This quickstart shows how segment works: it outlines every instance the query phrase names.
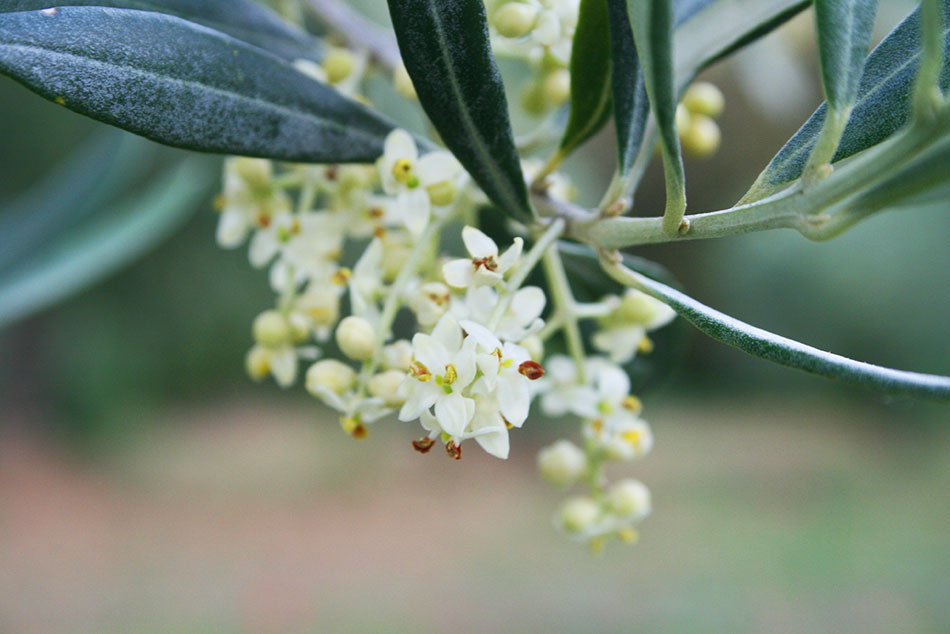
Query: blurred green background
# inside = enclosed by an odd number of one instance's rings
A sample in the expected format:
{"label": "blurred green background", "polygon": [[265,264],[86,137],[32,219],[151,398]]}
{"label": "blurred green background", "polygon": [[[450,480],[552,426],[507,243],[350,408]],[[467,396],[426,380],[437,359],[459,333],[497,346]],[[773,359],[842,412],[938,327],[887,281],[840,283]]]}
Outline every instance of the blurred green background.
{"label": "blurred green background", "polygon": [[[950,463],[947,407],[881,396],[768,364],[689,333],[682,365],[642,394],[657,439],[655,452],[627,472],[653,489],[655,509],[633,550],[613,544],[601,558],[557,536],[548,519],[560,496],[535,480],[532,463],[538,446],[576,431],[568,422],[535,420],[513,438],[513,457],[505,464],[470,451],[459,464],[408,450],[417,428],[392,421],[375,426],[369,439],[358,443],[341,434],[333,416],[302,392],[252,384],[242,370],[252,317],[272,300],[264,276],[250,268],[243,251],[222,251],[214,245],[213,182],[193,217],[158,247],[109,279],[0,333],[0,632],[237,631],[775,631],[950,632]],[[950,213],[934,208],[874,217],[827,244],[810,243],[791,231],[652,247],[637,252],[669,267],[693,296],[745,321],[847,356],[904,369],[950,374]],[[687,164],[690,210],[697,212],[730,206],[820,101],[810,13],[704,75],[727,93],[722,150],[713,159]],[[10,80],[0,79],[0,208],[48,174],[53,165],[95,139],[103,127],[38,98]],[[585,202],[593,202],[611,173],[614,153],[609,130],[581,151],[569,164]],[[142,189],[185,153],[144,143],[150,167],[138,180]],[[662,208],[663,180],[655,165],[636,200],[644,215]],[[883,2],[878,29],[885,34],[910,3]]]}

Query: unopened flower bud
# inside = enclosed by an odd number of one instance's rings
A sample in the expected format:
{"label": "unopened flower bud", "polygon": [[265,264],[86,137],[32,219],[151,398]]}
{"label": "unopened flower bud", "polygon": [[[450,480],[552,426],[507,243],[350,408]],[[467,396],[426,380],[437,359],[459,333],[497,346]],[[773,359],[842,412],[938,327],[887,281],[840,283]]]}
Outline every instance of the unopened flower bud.
{"label": "unopened flower bud", "polygon": [[612,486],[607,494],[607,502],[612,512],[625,519],[640,519],[648,515],[651,510],[651,497],[649,489],[640,481],[632,479],[624,479]]}
{"label": "unopened flower bud", "polygon": [[540,337],[536,335],[531,335],[518,343],[527,350],[532,359],[542,359],[544,355],[544,345]]}
{"label": "unopened flower bud", "polygon": [[681,136],[684,134],[685,130],[689,127],[691,119],[691,115],[688,109],[681,103],[677,105],[675,113],[675,125]]}
{"label": "unopened flower bud", "polygon": [[259,345],[254,345],[248,352],[245,358],[245,364],[246,370],[251,379],[255,381],[261,381],[270,373],[270,367],[269,356],[265,348]]}
{"label": "unopened flower bud", "polygon": [[706,115],[694,114],[691,118],[690,124],[685,130],[682,136],[682,142],[684,150],[697,157],[704,158],[711,156],[718,150],[721,142],[721,132],[716,122]]}
{"label": "unopened flower bud", "polygon": [[327,389],[336,394],[341,395],[352,387],[356,379],[356,372],[346,364],[334,359],[324,359],[313,364],[308,370],[306,374],[305,384],[308,391],[315,395],[319,395],[319,388]]}
{"label": "unopened flower bud", "polygon": [[412,344],[407,340],[398,340],[384,347],[382,353],[382,364],[383,368],[391,370],[397,370],[403,373],[407,372],[412,360]]}
{"label": "unopened flower bud", "polygon": [[558,106],[564,103],[570,95],[570,72],[566,69],[561,68],[550,72],[544,79],[542,83],[542,89],[543,95],[549,106]]}
{"label": "unopened flower bud", "polygon": [[288,315],[287,320],[291,333],[291,338],[294,344],[299,344],[304,342],[310,337],[310,320],[304,312],[294,311]]}
{"label": "unopened flower bud", "polygon": [[417,99],[417,94],[414,85],[404,64],[400,63],[398,67],[394,70],[393,79],[395,89],[404,97],[411,100]]}
{"label": "unopened flower bud", "polygon": [[356,316],[348,316],[340,322],[335,333],[336,341],[342,352],[348,357],[355,360],[364,360],[371,357],[376,348],[376,336],[373,326],[364,318]]}
{"label": "unopened flower bud", "polygon": [[538,10],[533,6],[520,2],[515,1],[504,4],[495,11],[491,22],[501,36],[509,38],[519,38],[528,34],[534,27],[537,20]]}
{"label": "unopened flower bud", "polygon": [[717,117],[722,113],[725,103],[725,99],[723,94],[717,86],[708,82],[696,82],[687,89],[682,100],[683,104],[691,113],[705,115],[711,117]]}
{"label": "unopened flower bud", "polygon": [[291,327],[287,320],[279,311],[269,310],[258,315],[255,319],[253,325],[253,335],[256,342],[264,346],[273,347],[279,347],[289,342],[292,335]]}
{"label": "unopened flower bud", "polygon": [[438,206],[445,206],[454,202],[457,196],[457,188],[454,182],[447,180],[428,186],[426,190],[432,204]]}
{"label": "unopened flower bud", "polygon": [[581,449],[571,442],[566,440],[560,440],[538,452],[538,467],[542,477],[557,487],[566,488],[574,484],[583,474],[587,468],[587,459],[585,454]]}
{"label": "unopened flower bud", "polygon": [[573,534],[583,534],[593,527],[600,517],[601,513],[599,505],[592,498],[579,496],[569,498],[560,507],[557,518],[557,523],[565,532]]}
{"label": "unopened flower bud", "polygon": [[344,48],[332,47],[327,52],[323,60],[323,66],[329,83],[335,84],[345,79],[352,73],[354,66],[354,61],[353,54],[348,50]]}
{"label": "unopened flower bud", "polygon": [[272,176],[272,165],[270,161],[266,159],[253,158],[247,157],[236,157],[231,160],[234,169],[241,178],[249,185],[255,188],[261,188],[268,185]]}
{"label": "unopened flower bud", "polygon": [[407,373],[396,370],[387,370],[373,376],[369,381],[368,386],[370,394],[382,400],[387,407],[398,407],[405,401],[398,393],[399,387]]}

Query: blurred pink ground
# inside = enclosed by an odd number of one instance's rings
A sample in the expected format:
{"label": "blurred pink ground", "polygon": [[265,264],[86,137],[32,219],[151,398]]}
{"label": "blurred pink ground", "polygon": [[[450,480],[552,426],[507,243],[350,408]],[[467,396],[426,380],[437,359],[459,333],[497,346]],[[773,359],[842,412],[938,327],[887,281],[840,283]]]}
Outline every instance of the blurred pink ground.
{"label": "blurred pink ground", "polygon": [[101,460],[81,460],[28,433],[7,431],[0,440],[0,632],[84,632],[589,631],[945,631],[950,624],[946,599],[950,572],[947,433],[923,443],[881,431],[868,411],[814,409],[778,415],[769,403],[708,408],[657,406],[650,411],[658,443],[654,454],[628,471],[653,489],[656,513],[643,526],[641,543],[632,549],[613,543],[601,558],[555,534],[549,519],[560,496],[535,480],[533,452],[567,426],[515,440],[513,460],[501,463],[468,446],[459,464],[438,453],[418,456],[407,446],[418,430],[401,423],[387,423],[361,443],[345,437],[323,413],[255,402],[162,413],[169,424],[145,437],[129,438]]}

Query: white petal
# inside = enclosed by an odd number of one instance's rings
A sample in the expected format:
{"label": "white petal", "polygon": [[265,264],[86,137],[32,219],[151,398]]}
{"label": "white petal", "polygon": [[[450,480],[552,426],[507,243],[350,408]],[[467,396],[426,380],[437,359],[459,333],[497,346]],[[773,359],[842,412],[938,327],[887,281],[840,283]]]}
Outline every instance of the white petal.
{"label": "white petal", "polygon": [[632,360],[636,354],[639,344],[646,332],[641,327],[635,326],[627,328],[604,330],[595,333],[591,340],[594,347],[608,355],[611,361],[622,364]]}
{"label": "white petal", "polygon": [[509,311],[515,315],[522,326],[532,322],[540,316],[544,309],[546,304],[546,297],[544,291],[538,287],[533,286],[529,286],[520,289],[513,295]]}
{"label": "white petal", "polygon": [[250,243],[249,252],[249,259],[252,265],[256,268],[260,268],[267,264],[274,256],[279,249],[279,243],[274,233],[270,231],[262,230],[256,232]]}
{"label": "white petal", "polygon": [[503,276],[499,272],[491,271],[484,267],[478,267],[475,271],[473,279],[473,284],[480,286],[494,286],[503,280]]}
{"label": "white petal", "polygon": [[410,134],[404,130],[400,129],[395,129],[387,135],[384,144],[384,155],[389,161],[394,162],[400,159],[408,159],[415,162],[418,157],[417,149],[415,142]]}
{"label": "white petal", "polygon": [[471,285],[475,274],[475,268],[470,259],[457,259],[444,263],[442,270],[443,276],[447,284],[456,288],[464,288]]}
{"label": "white petal", "polygon": [[465,226],[462,231],[462,238],[466,248],[473,259],[491,257],[497,257],[498,253],[497,246],[493,240],[481,231],[474,227],[470,226]]}
{"label": "white petal", "polygon": [[[436,325],[431,334],[431,338],[441,343],[447,352],[455,352],[462,346],[462,330],[458,323],[449,315],[444,315]],[[446,359],[443,363],[447,363],[451,360]],[[415,337],[412,342],[415,346]]]}
{"label": "white petal", "polygon": [[427,193],[422,189],[417,189],[407,193],[402,193],[398,196],[400,200],[399,204],[404,206],[402,210],[402,214],[403,221],[407,229],[414,238],[418,239],[422,234],[426,228],[429,222],[431,211],[431,204]]}
{"label": "white petal", "polygon": [[478,368],[484,376],[479,380],[483,381],[488,391],[494,390],[498,378],[499,360],[497,356],[493,354],[480,354],[477,358],[477,364]]}
{"label": "white petal", "polygon": [[623,399],[629,394],[630,388],[629,378],[625,371],[617,366],[610,364],[601,368],[598,374],[597,381],[597,386],[600,396],[618,401]]}
{"label": "white petal", "polygon": [[401,421],[410,421],[420,417],[422,413],[437,402],[441,394],[441,390],[434,386],[437,389],[432,389],[427,384],[423,384],[414,379],[410,379],[414,384],[408,390],[409,396],[401,408],[398,417]]}
{"label": "white petal", "polygon": [[337,393],[326,387],[321,385],[309,386],[308,386],[312,391],[324,404],[340,412],[346,413],[347,409],[347,405]]}
{"label": "white petal", "polygon": [[523,246],[523,240],[519,237],[515,237],[512,246],[507,249],[501,256],[498,262],[498,268],[499,272],[503,273],[512,267],[516,263],[522,252]]}
{"label": "white petal", "polygon": [[372,423],[376,421],[390,413],[392,409],[386,406],[382,400],[378,398],[367,398],[361,402],[357,410],[361,420],[365,423]]}
{"label": "white petal", "polygon": [[541,403],[542,410],[547,416],[554,417],[562,416],[571,411],[571,406],[566,394],[555,389],[555,390],[547,393],[542,396]]}
{"label": "white petal", "polygon": [[508,430],[502,427],[489,433],[483,433],[474,436],[475,440],[485,451],[491,455],[501,459],[507,459],[510,449],[510,444]]}
{"label": "white petal", "polygon": [[656,302],[661,305],[657,307],[655,315],[645,326],[648,331],[652,331],[660,328],[671,322],[677,315],[675,311],[667,305],[660,302]]}
{"label": "white petal", "polygon": [[550,46],[556,43],[560,37],[561,33],[561,27],[559,17],[552,11],[546,10],[541,12],[538,18],[537,23],[531,34],[533,39],[539,43],[546,46]]}
{"label": "white petal", "polygon": [[499,377],[497,388],[497,396],[501,412],[507,421],[516,427],[520,427],[526,419],[529,411],[530,403],[530,394],[526,378],[518,374]]}
{"label": "white petal", "polygon": [[438,399],[435,405],[435,415],[442,429],[447,433],[453,436],[461,436],[473,413],[474,401],[462,396],[457,390]]}
{"label": "white petal", "polygon": [[241,209],[225,209],[221,214],[219,218],[216,230],[216,240],[219,246],[223,248],[234,248],[240,245],[246,238],[249,228],[246,215]]}
{"label": "white petal", "polygon": [[464,320],[459,323],[465,332],[476,341],[479,345],[483,347],[484,351],[489,353],[502,346],[501,342],[488,329],[481,325],[470,320]]}
{"label": "white petal", "polygon": [[458,161],[451,153],[443,151],[435,151],[427,154],[420,159],[418,163],[417,172],[422,187],[427,187],[434,184],[446,181],[454,180],[460,173],[462,168]]}
{"label": "white petal", "polygon": [[428,370],[434,374],[441,374],[445,365],[451,362],[449,353],[444,345],[436,337],[419,333],[414,336],[412,341],[413,349],[413,355],[417,361],[425,365]]}
{"label": "white petal", "polygon": [[461,390],[468,386],[475,377],[477,367],[474,341],[467,339],[462,345],[460,351],[455,355],[454,362],[456,366],[457,378],[456,389]]}
{"label": "white petal", "polygon": [[297,373],[297,357],[293,348],[287,347],[272,351],[269,361],[272,374],[279,386],[286,388],[293,384]]}
{"label": "white petal", "polygon": [[442,431],[437,419],[429,410],[424,410],[418,417],[423,428],[428,431],[441,433]]}

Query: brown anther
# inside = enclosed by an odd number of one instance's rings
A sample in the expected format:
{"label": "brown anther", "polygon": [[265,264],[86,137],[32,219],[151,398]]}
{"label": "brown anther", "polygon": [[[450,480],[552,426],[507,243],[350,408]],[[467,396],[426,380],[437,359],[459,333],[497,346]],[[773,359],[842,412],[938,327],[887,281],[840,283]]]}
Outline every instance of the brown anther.
{"label": "brown anther", "polygon": [[257,219],[258,225],[262,228],[267,228],[271,223],[271,219],[269,215],[265,214],[260,214]]}
{"label": "brown anther", "polygon": [[351,434],[353,438],[360,439],[365,439],[368,435],[368,431],[366,427],[362,424],[357,424],[354,428]]}
{"label": "brown anther", "polygon": [[472,260],[473,265],[476,269],[480,267],[484,267],[487,270],[494,272],[497,270],[498,266],[497,262],[493,256],[488,256]]}
{"label": "brown anther", "polygon": [[382,240],[386,235],[386,229],[381,226],[376,226],[373,231],[374,237],[378,238]]}
{"label": "brown anther", "polygon": [[350,269],[344,267],[339,269],[332,275],[331,280],[333,284],[341,286],[347,284],[352,274]]}
{"label": "brown anther", "polygon": [[417,452],[425,454],[431,450],[435,443],[434,439],[427,437],[423,437],[418,440],[412,441],[411,445]]}
{"label": "brown anther", "polygon": [[291,226],[290,230],[292,234],[299,234],[301,231],[301,226],[299,220],[295,218],[292,223]]}
{"label": "brown anther", "polygon": [[335,181],[337,178],[339,170],[339,167],[335,165],[331,165],[326,168],[325,175],[326,178],[331,181]]}
{"label": "brown anther", "polygon": [[431,373],[425,365],[417,361],[413,361],[409,367],[409,374],[420,381],[429,381],[432,377]]}
{"label": "brown anther", "polygon": [[450,293],[438,294],[440,293],[428,293],[428,299],[438,306],[443,306],[448,304],[451,298]]}
{"label": "brown anther", "polygon": [[453,441],[448,441],[445,446],[447,455],[451,458],[457,460],[461,459],[462,451],[461,445],[456,443]]}
{"label": "brown anther", "polygon": [[537,362],[531,360],[520,363],[518,372],[532,381],[539,379],[545,374],[544,368]]}
{"label": "brown anther", "polygon": [[379,207],[373,207],[369,209],[368,213],[371,218],[378,219],[384,217],[384,210]]}

